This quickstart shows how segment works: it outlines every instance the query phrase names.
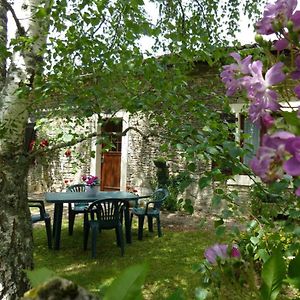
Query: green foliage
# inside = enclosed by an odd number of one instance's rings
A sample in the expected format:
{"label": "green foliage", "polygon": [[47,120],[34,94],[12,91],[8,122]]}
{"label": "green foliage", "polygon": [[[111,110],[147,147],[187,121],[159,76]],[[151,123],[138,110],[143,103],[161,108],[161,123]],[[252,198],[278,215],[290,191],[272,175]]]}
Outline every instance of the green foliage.
{"label": "green foliage", "polygon": [[171,296],[166,299],[169,300],[185,300],[185,297],[184,297],[182,289],[178,288]]}
{"label": "green foliage", "polygon": [[275,218],[279,215],[288,217],[290,209],[294,209],[295,207],[296,199],[294,193],[289,189],[290,183],[290,178],[285,178],[283,179],[266,185],[259,183],[253,184],[250,191],[251,203],[251,209],[253,214],[257,217],[268,221]]}
{"label": "green foliage", "polygon": [[298,253],[290,262],[288,268],[287,276],[288,276],[287,280],[290,284],[294,286],[299,290],[300,290],[300,254],[298,251]]}
{"label": "green foliage", "polygon": [[32,287],[36,287],[42,284],[52,278],[56,276],[55,272],[47,268],[43,267],[41,268],[35,269],[31,271],[30,270],[26,270],[27,275],[30,281]]}
{"label": "green foliage", "polygon": [[115,279],[105,293],[104,300],[134,300],[142,299],[141,289],[144,282],[147,271],[147,267],[144,265],[135,265],[137,266],[132,266],[126,269],[123,273],[119,275],[119,277]]}
{"label": "green foliage", "polygon": [[280,248],[277,248],[273,253],[271,257],[264,263],[261,276],[262,280],[261,295],[262,299],[267,300],[272,300],[276,299],[279,293],[284,279],[286,275],[286,266],[284,258],[282,256],[282,252]]}
{"label": "green foliage", "polygon": [[169,195],[165,201],[164,202],[163,207],[168,210],[171,211],[178,211],[183,210],[188,212],[191,213],[193,212],[193,208],[192,203],[190,199],[186,199],[182,197],[178,198],[179,195],[184,192],[187,187],[192,183],[192,180],[188,172],[181,172],[178,174],[170,177],[168,181],[168,186]]}
{"label": "green foliage", "polygon": [[[137,241],[137,224],[133,224],[132,244],[126,246],[124,257],[120,256],[119,250],[115,245],[115,231],[102,231],[97,251],[97,259],[91,260],[89,246],[87,251],[82,251],[82,217],[76,218],[73,236],[68,235],[67,221],[63,223],[61,251],[48,251],[43,225],[34,227],[34,261],[36,268],[45,267],[51,269],[59,276],[72,281],[96,295],[103,298],[113,281],[121,275],[128,267],[147,264],[148,270],[142,290],[144,300],[168,299],[179,287],[185,299],[194,299],[195,290],[199,283],[199,279],[193,270],[193,266],[197,263],[207,245],[215,238],[213,232],[208,227],[200,230],[186,231],[169,230],[167,227],[163,227],[163,238],[158,238],[156,233],[144,232],[143,241]],[[132,279],[127,280],[137,279],[135,274]]]}
{"label": "green foliage", "polygon": [[[205,260],[199,265],[197,266],[197,270],[200,275],[201,286],[196,291],[196,300],[213,299],[257,299],[257,288],[251,280],[253,276],[253,272],[252,265],[242,259],[233,258],[229,258],[224,260],[220,260],[215,264],[211,264]],[[247,284],[248,288],[245,288]]]}

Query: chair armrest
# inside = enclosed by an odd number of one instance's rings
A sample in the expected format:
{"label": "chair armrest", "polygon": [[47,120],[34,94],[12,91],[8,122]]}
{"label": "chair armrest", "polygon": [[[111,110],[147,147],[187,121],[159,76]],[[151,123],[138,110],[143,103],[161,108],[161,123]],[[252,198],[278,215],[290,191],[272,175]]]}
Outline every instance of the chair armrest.
{"label": "chair armrest", "polygon": [[146,203],[145,214],[147,214],[148,210],[149,203],[150,204],[154,204],[161,203],[164,201],[149,201]]}
{"label": "chair armrest", "polygon": [[33,208],[34,207],[39,208],[40,212],[41,215],[44,216],[46,215],[45,207],[44,202],[43,200],[34,200],[28,199],[28,206]]}
{"label": "chair armrest", "polygon": [[145,200],[145,199],[153,197],[151,196],[153,195],[149,195],[141,196],[137,195],[138,197],[138,198],[130,200],[129,201],[135,202],[134,208],[135,206],[136,208],[139,207],[139,202],[142,201],[143,201],[143,204],[147,203]]}

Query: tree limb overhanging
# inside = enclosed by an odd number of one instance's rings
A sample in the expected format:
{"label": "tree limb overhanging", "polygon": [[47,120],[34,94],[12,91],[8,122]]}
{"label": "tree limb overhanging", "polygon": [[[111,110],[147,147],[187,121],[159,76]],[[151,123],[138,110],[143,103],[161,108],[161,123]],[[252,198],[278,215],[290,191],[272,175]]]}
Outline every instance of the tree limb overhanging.
{"label": "tree limb overhanging", "polygon": [[[42,153],[46,153],[53,152],[53,151],[67,147],[73,146],[95,137],[99,137],[103,136],[103,133],[100,133],[94,132],[89,134],[73,140],[69,142],[65,142],[57,144],[52,147],[46,148],[42,148],[35,151],[28,156],[29,159],[32,159]],[[141,135],[143,139],[148,139],[150,136],[150,134],[146,135],[140,130],[137,128],[132,126],[127,128],[122,132],[116,135],[120,136],[124,136],[126,135],[128,131],[132,130],[137,132]]]}
{"label": "tree limb overhanging", "polygon": [[16,24],[18,31],[20,36],[26,36],[26,32],[24,28],[21,24],[11,4],[5,0],[1,0],[3,4],[4,7],[9,11],[10,11]]}

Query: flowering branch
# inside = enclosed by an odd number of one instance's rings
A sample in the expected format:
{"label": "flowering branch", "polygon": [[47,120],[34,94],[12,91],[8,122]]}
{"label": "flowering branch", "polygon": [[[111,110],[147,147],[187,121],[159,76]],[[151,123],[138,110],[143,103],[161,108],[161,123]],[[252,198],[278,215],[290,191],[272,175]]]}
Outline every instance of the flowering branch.
{"label": "flowering branch", "polygon": [[[227,95],[232,96],[237,93],[244,91],[250,103],[248,113],[251,121],[259,125],[264,125],[267,129],[267,133],[263,137],[261,146],[258,150],[256,156],[250,162],[250,166],[255,174],[261,178],[263,182],[269,183],[282,179],[286,174],[292,178],[296,191],[296,195],[300,197],[300,183],[296,180],[300,175],[300,105],[295,109],[290,103],[290,95],[300,100],[300,44],[299,40],[300,24],[300,11],[295,11],[297,4],[297,0],[278,0],[273,4],[268,4],[264,12],[263,18],[256,23],[257,34],[256,41],[265,48],[266,44],[261,35],[269,35],[275,33],[278,39],[273,44],[273,52],[277,50],[277,62],[264,73],[262,60],[253,61],[250,55],[242,59],[238,53],[230,53],[236,62],[223,67],[221,77],[227,89]],[[283,96],[283,100],[288,104],[290,110],[286,111],[279,102],[280,96]],[[284,59],[288,52],[290,60]]]}

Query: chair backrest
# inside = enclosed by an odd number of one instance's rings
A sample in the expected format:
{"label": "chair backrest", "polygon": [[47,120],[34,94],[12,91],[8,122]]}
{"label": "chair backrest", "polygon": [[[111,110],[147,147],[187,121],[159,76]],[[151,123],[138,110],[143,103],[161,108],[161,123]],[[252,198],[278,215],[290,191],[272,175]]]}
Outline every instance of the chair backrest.
{"label": "chair backrest", "polygon": [[155,190],[152,196],[152,198],[154,202],[154,208],[156,209],[160,209],[162,205],[164,200],[168,197],[169,194],[167,190],[162,188],[159,188]]}
{"label": "chair backrest", "polygon": [[86,190],[86,185],[84,184],[74,184],[76,185],[72,185],[67,188],[67,191],[72,192],[85,192]]}
{"label": "chair backrest", "polygon": [[90,204],[88,208],[87,207],[87,212],[91,212],[97,216],[97,220],[98,222],[100,227],[109,229],[110,228],[114,228],[120,222],[120,218],[122,213],[125,208],[125,204],[123,200],[110,198],[111,199],[105,199],[97,200]]}

